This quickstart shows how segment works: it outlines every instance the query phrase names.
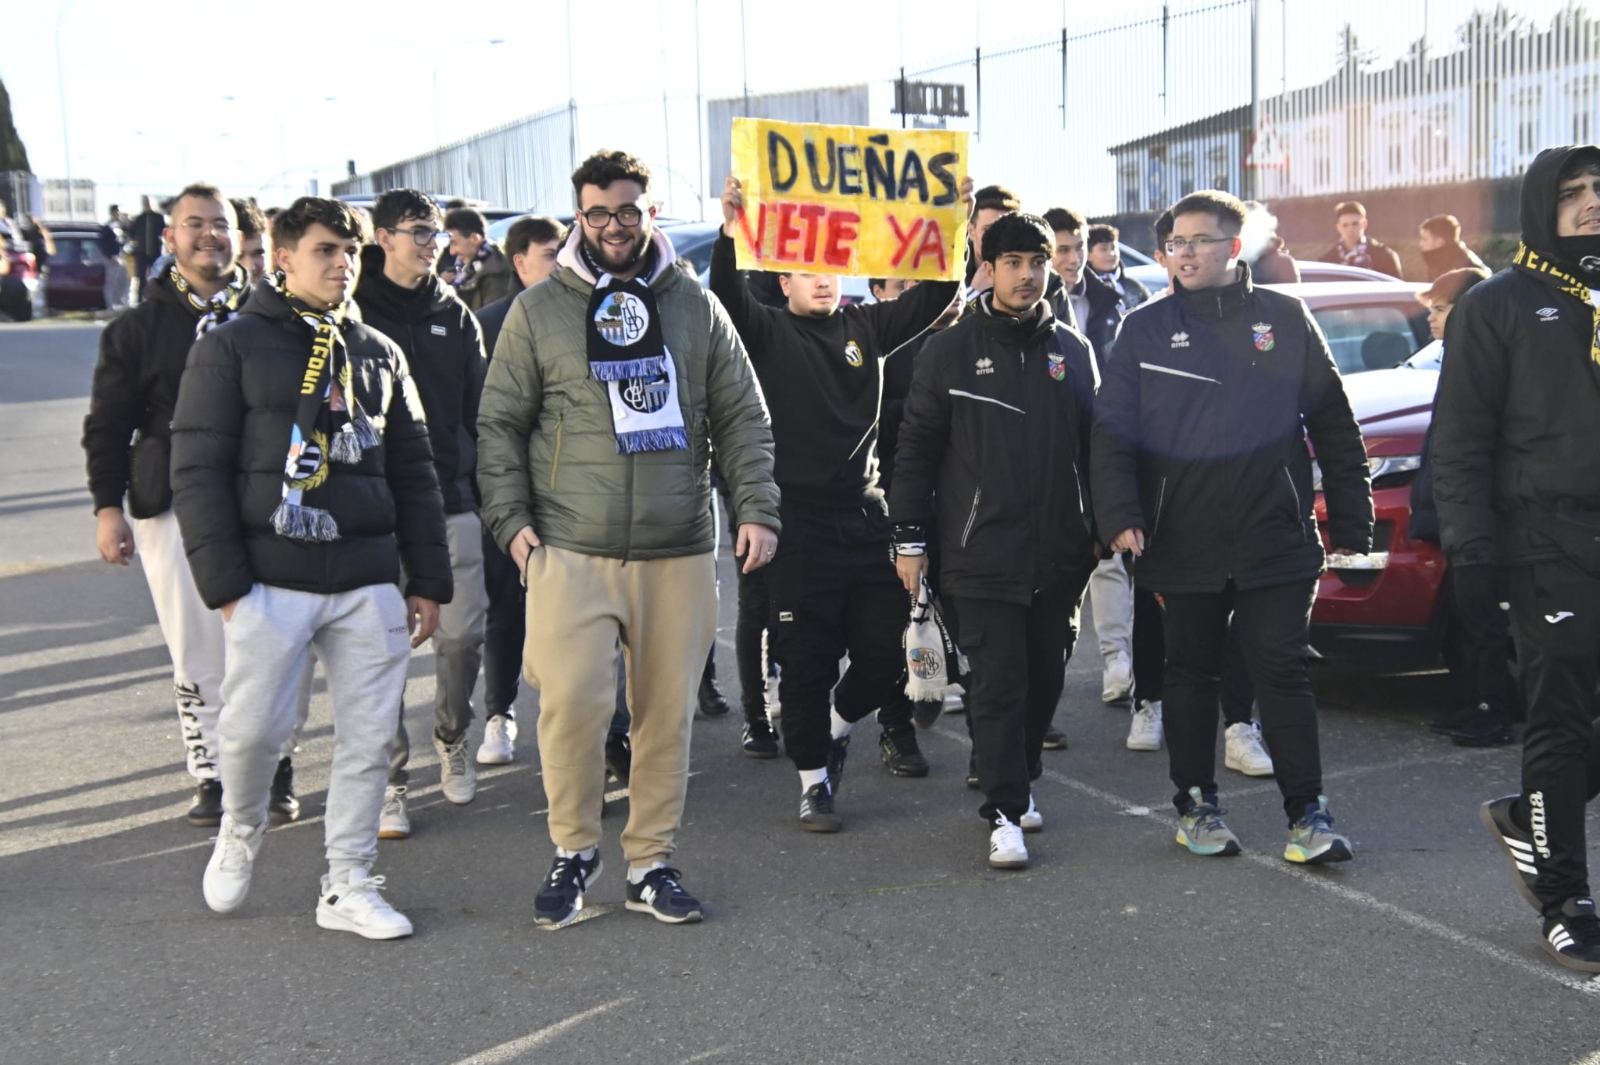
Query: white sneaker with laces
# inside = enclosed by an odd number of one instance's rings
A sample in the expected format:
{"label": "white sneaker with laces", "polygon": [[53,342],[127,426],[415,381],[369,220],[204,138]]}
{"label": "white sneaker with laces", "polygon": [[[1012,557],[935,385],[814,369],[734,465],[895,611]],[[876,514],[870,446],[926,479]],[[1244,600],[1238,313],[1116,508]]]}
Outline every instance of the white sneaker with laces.
{"label": "white sneaker with laces", "polygon": [[480,764],[490,765],[507,764],[515,760],[514,745],[518,732],[517,721],[502,714],[490,718],[486,724],[483,739],[476,753],[476,761]]}
{"label": "white sneaker with laces", "polygon": [[1114,703],[1128,699],[1132,693],[1133,681],[1131,661],[1127,653],[1117,651],[1105,657],[1103,680],[1102,700],[1106,703]]}
{"label": "white sneaker with laces", "polygon": [[403,785],[397,786],[386,786],[384,801],[380,816],[378,838],[388,840],[407,839],[411,830],[406,804],[407,787]]}
{"label": "white sneaker with laces", "polygon": [[453,744],[447,745],[435,736],[433,742],[441,767],[441,792],[447,800],[456,805],[466,805],[474,799],[476,790],[476,770],[467,753],[468,737],[465,733]]}
{"label": "white sneaker with laces", "polygon": [[1034,798],[1030,792],[1029,805],[1027,811],[1021,816],[1019,824],[1024,833],[1034,833],[1042,830],[1044,820],[1036,805]]}
{"label": "white sneaker with laces", "polygon": [[1125,746],[1130,750],[1143,751],[1160,751],[1163,741],[1162,706],[1161,701],[1141,700],[1132,713],[1130,727]]}
{"label": "white sneaker with laces", "polygon": [[226,812],[221,820],[214,850],[203,875],[203,893],[209,908],[218,913],[231,912],[241,905],[248,892],[255,859],[259,852],[267,826],[266,822],[253,828],[239,824]]}
{"label": "white sneaker with laces", "polygon": [[1275,771],[1272,760],[1262,743],[1259,723],[1252,720],[1231,725],[1225,730],[1225,767],[1253,777],[1273,776]]}
{"label": "white sneaker with laces", "polygon": [[347,882],[335,882],[328,876],[323,876],[316,914],[317,925],[326,929],[348,931],[369,939],[384,940],[409,936],[414,932],[410,920],[394,909],[380,893],[385,883],[385,876],[372,877],[361,870],[351,874]]}
{"label": "white sneaker with laces", "polygon": [[1026,867],[1029,860],[1021,828],[1007,819],[1003,814],[997,814],[995,824],[991,833],[988,863],[992,868],[1017,869]]}

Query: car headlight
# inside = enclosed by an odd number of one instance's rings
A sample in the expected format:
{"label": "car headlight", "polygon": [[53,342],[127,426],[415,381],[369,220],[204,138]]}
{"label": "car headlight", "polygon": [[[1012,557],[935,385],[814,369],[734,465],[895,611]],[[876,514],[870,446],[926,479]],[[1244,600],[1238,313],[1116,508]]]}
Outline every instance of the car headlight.
{"label": "car headlight", "polygon": [[[1370,476],[1374,488],[1396,486],[1409,482],[1411,476],[1421,469],[1421,456],[1417,455],[1369,457],[1368,462]],[[1313,478],[1313,489],[1320,492],[1323,488],[1320,463],[1313,462],[1312,468]],[[1380,479],[1386,480],[1384,484],[1379,483]]]}

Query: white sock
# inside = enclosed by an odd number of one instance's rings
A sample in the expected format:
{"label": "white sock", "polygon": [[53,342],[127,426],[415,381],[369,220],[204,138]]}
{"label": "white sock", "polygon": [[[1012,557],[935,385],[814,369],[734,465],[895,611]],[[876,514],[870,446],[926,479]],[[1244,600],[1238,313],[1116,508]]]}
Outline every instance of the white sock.
{"label": "white sock", "polygon": [[580,857],[583,861],[589,861],[593,859],[597,852],[597,848],[592,847],[582,851],[576,851],[558,847],[557,852],[558,856],[564,858]]}
{"label": "white sock", "polygon": [[636,866],[630,865],[627,876],[629,884],[638,884],[642,882],[647,874],[655,869],[665,867],[665,862],[656,861],[644,866]]}
{"label": "white sock", "polygon": [[834,740],[850,734],[853,724],[844,720],[838,713],[836,709],[830,709],[831,723],[831,735]]}
{"label": "white sock", "polygon": [[799,771],[803,794],[812,787],[828,780],[827,768],[820,769]]}

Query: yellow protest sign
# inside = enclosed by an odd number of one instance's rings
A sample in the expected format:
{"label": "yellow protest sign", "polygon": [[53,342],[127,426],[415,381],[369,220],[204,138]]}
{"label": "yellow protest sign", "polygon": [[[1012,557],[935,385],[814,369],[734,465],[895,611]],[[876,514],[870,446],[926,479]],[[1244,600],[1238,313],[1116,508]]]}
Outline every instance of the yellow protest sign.
{"label": "yellow protest sign", "polygon": [[744,202],[736,245],[739,268],[926,279],[961,279],[964,272],[966,208],[958,192],[968,166],[967,133],[953,131],[884,129],[739,118],[734,119],[732,172],[741,184]]}

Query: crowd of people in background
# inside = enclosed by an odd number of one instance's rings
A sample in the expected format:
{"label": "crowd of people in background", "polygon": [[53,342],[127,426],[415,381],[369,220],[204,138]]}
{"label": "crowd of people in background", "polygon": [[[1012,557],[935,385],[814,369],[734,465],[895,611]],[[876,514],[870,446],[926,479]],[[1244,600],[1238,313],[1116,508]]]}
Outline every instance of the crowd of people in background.
{"label": "crowd of people in background", "polygon": [[[1283,859],[1318,866],[1355,857],[1326,796],[1307,624],[1327,554],[1364,555],[1374,546],[1372,483],[1362,436],[1323,334],[1297,297],[1263,283],[1299,276],[1265,206],[1206,189],[1183,197],[1154,222],[1168,289],[1154,296],[1121,266],[1117,230],[1061,205],[1031,210],[1006,186],[961,184],[968,217],[966,275],[939,281],[871,280],[872,302],[846,304],[833,274],[743,275],[734,252],[744,189],[730,177],[705,286],[656,221],[649,168],[624,152],[596,152],[573,173],[574,223],[525,216],[497,246],[481,213],[406,189],[384,191],[367,210],[310,196],[268,216],[204,183],[104,225],[106,257],[130,256],[133,307],[105,329],[84,436],[102,558],[125,565],[139,553],[175,668],[177,708],[196,796],[186,818],[219,833],[201,883],[212,910],[242,906],[269,826],[299,817],[292,760],[320,661],[336,718],[318,925],[383,940],[412,932],[373,871],[380,841],[407,838],[410,744],[401,711],[410,652],[431,638],[436,661],[432,739],[445,800],[473,802],[477,768],[517,758],[519,680],[540,691],[537,740],[554,856],[532,906],[538,926],[573,924],[598,876],[607,773],[629,786],[625,906],[671,924],[699,921],[706,911],[671,864],[685,808],[692,717],[726,715],[713,657],[723,516],[736,560],[741,750],[756,760],[787,755],[798,777],[797,826],[823,834],[846,827],[839,799],[854,727],[876,717],[879,761],[897,777],[930,772],[916,738],[947,706],[909,698],[907,622],[922,601],[948,636],[992,868],[1021,869],[1046,818],[1032,786],[1068,737],[1055,718],[1086,595],[1094,609],[1102,700],[1129,710],[1128,750],[1166,753],[1180,846],[1202,858],[1239,854],[1215,766],[1219,716],[1227,770],[1275,779],[1284,815]],[[1485,804],[1481,816],[1541,919],[1544,949],[1569,968],[1600,972],[1600,929],[1588,887],[1583,808],[1600,789],[1595,697],[1600,630],[1600,472],[1587,442],[1600,407],[1600,148],[1547,150],[1523,183],[1523,245],[1512,268],[1491,278],[1448,214],[1420,224],[1430,328],[1450,351],[1413,501],[1413,536],[1438,540],[1449,558],[1458,636],[1451,655],[1472,700],[1436,723],[1463,744],[1511,743],[1513,717],[1527,717],[1522,792]],[[1367,235],[1367,209],[1352,200],[1334,209],[1339,239],[1320,259],[1401,276],[1396,250]],[[484,727],[471,699],[485,675]]]}

